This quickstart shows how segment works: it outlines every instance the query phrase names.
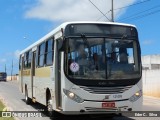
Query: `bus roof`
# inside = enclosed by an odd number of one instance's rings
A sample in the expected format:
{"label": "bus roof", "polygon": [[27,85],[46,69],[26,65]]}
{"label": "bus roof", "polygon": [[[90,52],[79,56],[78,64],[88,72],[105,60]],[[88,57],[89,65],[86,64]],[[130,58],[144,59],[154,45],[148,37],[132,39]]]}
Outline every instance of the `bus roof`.
{"label": "bus roof", "polygon": [[129,24],[122,23],[112,22],[105,22],[91,21],[77,21],[73,22],[65,22],[61,24],[61,25],[54,29],[43,37],[34,43],[32,44],[28,47],[20,52],[20,55],[26,52],[35,47],[39,44],[48,39],[52,37],[57,33],[60,31],[62,30],[60,29],[64,29],[67,25],[72,24],[86,23],[90,24],[88,23],[95,24],[104,24],[115,25],[128,26],[132,27],[136,27],[136,26]]}

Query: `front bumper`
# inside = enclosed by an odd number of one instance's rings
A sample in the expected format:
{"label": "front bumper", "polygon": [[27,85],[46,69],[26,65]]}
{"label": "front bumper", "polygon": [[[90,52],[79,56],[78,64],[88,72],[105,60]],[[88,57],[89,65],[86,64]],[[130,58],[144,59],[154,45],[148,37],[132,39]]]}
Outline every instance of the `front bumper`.
{"label": "front bumper", "polygon": [[62,105],[62,113],[67,114],[90,114],[101,113],[99,114],[115,113],[120,112],[118,113],[125,111],[135,111],[136,109],[139,110],[141,109],[140,106],[141,108],[140,104],[142,104],[141,101],[142,97],[138,99],[138,100],[133,103],[131,102],[127,99],[123,101],[124,100],[118,101],[114,101],[115,103],[115,107],[110,107],[104,108],[102,107],[102,103],[108,102],[106,101],[85,101],[82,103],[78,103],[70,99],[66,96],[64,96],[64,101]]}

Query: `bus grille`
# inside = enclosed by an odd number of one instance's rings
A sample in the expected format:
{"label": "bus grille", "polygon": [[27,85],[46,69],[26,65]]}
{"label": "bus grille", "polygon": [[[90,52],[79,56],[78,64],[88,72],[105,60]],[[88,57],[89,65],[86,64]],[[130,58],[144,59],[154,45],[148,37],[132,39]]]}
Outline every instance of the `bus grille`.
{"label": "bus grille", "polygon": [[122,93],[131,88],[133,86],[128,86],[114,87],[92,87],[84,86],[80,86],[80,88],[85,89],[83,90],[87,91],[91,93],[100,94],[115,94]]}
{"label": "bus grille", "polygon": [[97,111],[101,112],[112,111],[118,111],[118,108],[114,107],[116,108],[95,108],[89,107],[85,107],[86,109],[86,111],[91,112],[99,112]]}
{"label": "bus grille", "polygon": [[123,106],[121,107],[107,108],[101,108],[89,107],[85,107],[86,111],[89,112],[105,112],[118,111],[122,109],[126,109],[125,110],[129,107],[127,106]]}

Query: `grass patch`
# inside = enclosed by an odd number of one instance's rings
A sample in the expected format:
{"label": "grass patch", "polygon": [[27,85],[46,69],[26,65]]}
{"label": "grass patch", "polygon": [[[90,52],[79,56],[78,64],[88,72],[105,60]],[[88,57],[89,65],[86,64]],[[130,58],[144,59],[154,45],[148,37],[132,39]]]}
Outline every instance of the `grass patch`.
{"label": "grass patch", "polygon": [[[1,111],[3,111],[4,108],[5,108],[5,105],[0,101],[0,114],[2,114],[2,112]],[[16,120],[12,117],[5,118],[5,117],[0,117],[0,120]],[[1,115],[0,115],[1,116]]]}
{"label": "grass patch", "polygon": [[3,103],[0,101],[0,110],[1,112],[4,108],[5,107]]}

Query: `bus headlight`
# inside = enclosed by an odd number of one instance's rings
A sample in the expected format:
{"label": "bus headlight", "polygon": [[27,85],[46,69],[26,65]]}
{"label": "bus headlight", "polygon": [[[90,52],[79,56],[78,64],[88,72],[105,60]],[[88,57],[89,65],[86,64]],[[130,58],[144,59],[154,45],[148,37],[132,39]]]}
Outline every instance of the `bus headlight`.
{"label": "bus headlight", "polygon": [[142,90],[141,90],[137,92],[128,99],[132,102],[134,102],[139,99],[142,95]]}
{"label": "bus headlight", "polygon": [[85,101],[77,95],[72,92],[68,91],[70,90],[63,89],[63,91],[67,97],[68,97],[76,102],[81,103]]}

